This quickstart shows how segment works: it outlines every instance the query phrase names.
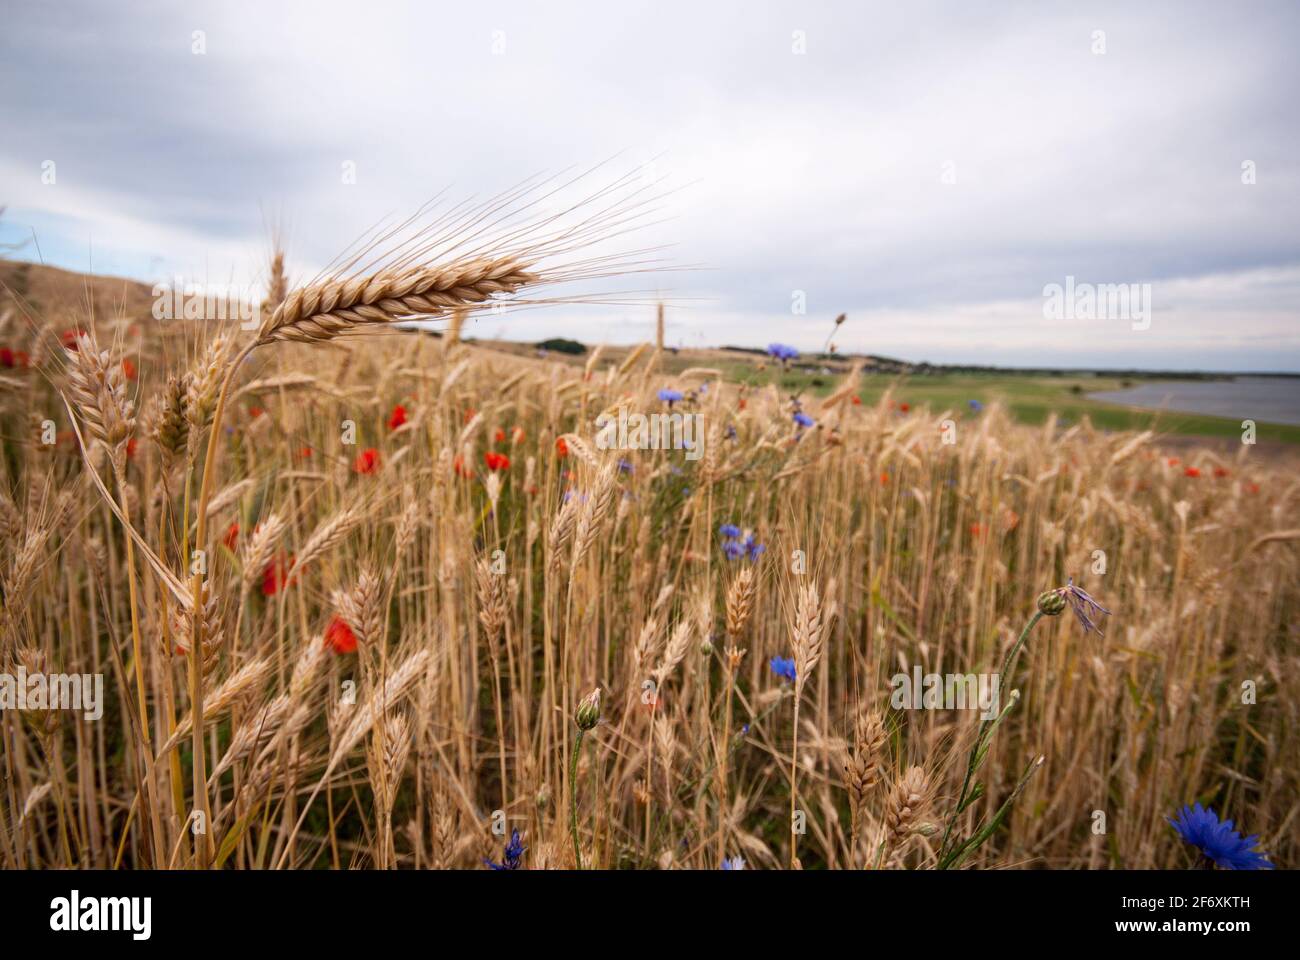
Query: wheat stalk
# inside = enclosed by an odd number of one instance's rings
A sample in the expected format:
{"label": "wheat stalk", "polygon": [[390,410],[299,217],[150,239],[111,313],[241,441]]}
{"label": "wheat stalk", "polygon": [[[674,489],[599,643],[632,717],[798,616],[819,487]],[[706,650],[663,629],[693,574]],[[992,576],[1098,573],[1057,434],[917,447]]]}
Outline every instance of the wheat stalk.
{"label": "wheat stalk", "polygon": [[[212,723],[233,706],[236,702],[262,687],[274,666],[269,658],[258,658],[246,664],[229,677],[219,686],[207,694],[202,705],[202,723],[206,725]],[[159,751],[159,757],[180,743],[194,728],[195,719],[192,714],[185,716]]]}
{"label": "wheat stalk", "polygon": [[896,781],[887,798],[884,816],[888,844],[894,857],[901,856],[909,840],[920,827],[929,807],[929,785],[927,775],[921,767],[911,766]]}
{"label": "wheat stalk", "polygon": [[262,574],[272,559],[279,540],[287,530],[287,523],[277,514],[272,513],[266,517],[245,540],[242,562],[242,587],[247,590]]}
{"label": "wheat stalk", "polygon": [[510,256],[391,272],[385,271],[369,276],[335,280],[296,289],[281,302],[263,323],[256,342],[262,344],[283,340],[311,343],[329,340],[360,325],[385,323],[420,316],[429,317],[483,303],[495,295],[514,293],[525,285],[539,282],[541,277]]}
{"label": "wheat stalk", "polygon": [[377,648],[382,639],[383,619],[383,583],[376,572],[365,570],[360,573],[352,590],[334,594],[334,602],[344,620],[355,633],[359,642],[371,648]]}
{"label": "wheat stalk", "polygon": [[100,350],[93,333],[87,332],[79,336],[76,349],[66,350],[69,391],[91,435],[108,449],[115,473],[121,477],[125,469],[127,443],[135,429],[135,405],[127,394],[127,381],[121,364],[113,362],[109,352]]}
{"label": "wheat stalk", "polygon": [[791,765],[791,846],[790,863],[792,869],[800,869],[800,864],[796,854],[797,845],[796,820],[799,715],[803,690],[811,673],[822,658],[824,625],[821,605],[817,589],[813,584],[800,584],[790,625],[796,672]]}
{"label": "wheat stalk", "polygon": [[728,636],[734,644],[740,640],[752,615],[757,587],[757,581],[752,567],[747,566],[740,569],[729,586],[726,598],[726,625]]}
{"label": "wheat stalk", "polygon": [[336,547],[366,516],[368,507],[364,504],[353,504],[338,511],[321,523],[313,532],[296,556],[289,575],[294,575],[300,572],[313,562]]}

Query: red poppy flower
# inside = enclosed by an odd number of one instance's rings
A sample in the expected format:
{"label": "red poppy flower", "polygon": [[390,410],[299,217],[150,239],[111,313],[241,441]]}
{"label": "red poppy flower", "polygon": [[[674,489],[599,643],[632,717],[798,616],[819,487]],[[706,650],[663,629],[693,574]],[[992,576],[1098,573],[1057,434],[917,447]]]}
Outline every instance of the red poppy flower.
{"label": "red poppy flower", "polygon": [[79,339],[81,331],[75,328],[64,330],[61,336],[61,340],[64,347],[68,350],[75,351],[79,350]]}
{"label": "red poppy flower", "polygon": [[562,437],[557,439],[556,446],[557,455],[562,459],[567,457],[569,452],[565,441]]}
{"label": "red poppy flower", "polygon": [[263,408],[256,406],[252,406],[248,411],[250,418],[257,418],[264,414],[265,410]]}
{"label": "red poppy flower", "polygon": [[338,655],[354,653],[357,648],[357,637],[347,623],[340,616],[335,615],[330,622],[325,632],[325,642]]}
{"label": "red poppy flower", "polygon": [[380,462],[380,455],[376,448],[367,448],[358,454],[353,464],[353,472],[360,474],[372,474],[378,470]]}
{"label": "red poppy flower", "polygon": [[280,575],[283,571],[278,568],[277,562],[273,561],[264,570],[262,576],[262,591],[263,595],[268,597],[274,595],[278,592],[280,584]]}
{"label": "red poppy flower", "polygon": [[306,446],[301,447],[297,454],[298,459],[307,459],[311,458],[314,452],[313,447],[304,445]]}
{"label": "red poppy flower", "polygon": [[297,581],[296,577],[289,578],[287,584],[285,578],[295,559],[293,555],[286,557],[281,555],[266,566],[262,575],[262,589],[263,595],[269,597],[274,595],[282,589],[295,585]]}
{"label": "red poppy flower", "polygon": [[889,483],[890,477],[887,471],[880,474],[880,482],[881,486],[887,486]]}
{"label": "red poppy flower", "polygon": [[978,523],[974,523],[970,525],[970,531],[971,535],[974,539],[981,540],[985,539],[987,535],[988,529],[984,524]]}
{"label": "red poppy flower", "polygon": [[1216,478],[1223,478],[1230,475],[1230,471],[1221,466],[1216,466],[1213,471]]}
{"label": "red poppy flower", "polygon": [[744,397],[738,400],[738,409],[742,410],[746,409],[747,405],[747,401]]}
{"label": "red poppy flower", "polygon": [[517,426],[512,430],[511,439],[512,444],[517,445],[524,441],[526,436],[525,432],[521,427]]}
{"label": "red poppy flower", "polygon": [[129,459],[134,457],[137,451],[138,443],[136,437],[130,437],[126,442],[126,454]]}
{"label": "red poppy flower", "polygon": [[498,428],[494,433],[494,442],[499,443],[504,443],[506,438],[506,434],[503,428]]}
{"label": "red poppy flower", "polygon": [[1168,466],[1174,467],[1180,464],[1180,459],[1176,457],[1170,457],[1167,461]]}
{"label": "red poppy flower", "polygon": [[123,358],[121,364],[124,375],[127,380],[133,381],[137,380],[138,372],[134,363],[128,358]]}
{"label": "red poppy flower", "polygon": [[0,367],[9,368],[20,368],[24,369],[30,366],[30,357],[26,352],[19,350],[13,350],[8,347],[0,347]]}
{"label": "red poppy flower", "polygon": [[856,395],[853,395],[851,401],[853,405],[861,405],[862,401],[860,396]]}
{"label": "red poppy flower", "polygon": [[236,522],[232,522],[223,538],[223,542],[226,547],[233,551],[237,545],[240,532],[240,525]]}
{"label": "red poppy flower", "polygon": [[510,460],[506,455],[493,451],[489,451],[484,454],[485,463],[490,471],[494,471],[507,470],[510,465]]}
{"label": "red poppy flower", "polygon": [[403,405],[397,403],[394,407],[388,420],[388,426],[390,430],[395,430],[407,423],[407,411]]}
{"label": "red poppy flower", "polygon": [[474,417],[478,411],[472,408],[466,411],[466,413],[464,416],[464,423],[468,424]]}
{"label": "red poppy flower", "polygon": [[457,454],[453,461],[453,470],[457,476],[468,478],[472,477],[473,473],[472,469],[468,468],[465,463],[463,455]]}
{"label": "red poppy flower", "polygon": [[1189,466],[1184,471],[1184,476],[1191,478],[1199,478],[1201,474],[1199,469],[1195,467]]}
{"label": "red poppy flower", "polygon": [[910,411],[910,404],[906,402],[901,403],[899,408],[901,412],[906,413]]}
{"label": "red poppy flower", "polygon": [[1252,482],[1245,484],[1245,490],[1251,494],[1258,494],[1260,490],[1259,484]]}

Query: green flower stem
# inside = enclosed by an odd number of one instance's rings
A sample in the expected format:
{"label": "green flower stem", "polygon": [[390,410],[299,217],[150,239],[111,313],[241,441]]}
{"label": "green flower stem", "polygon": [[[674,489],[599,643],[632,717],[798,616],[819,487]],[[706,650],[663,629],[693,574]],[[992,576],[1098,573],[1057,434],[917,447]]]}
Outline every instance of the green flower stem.
{"label": "green flower stem", "polygon": [[[986,733],[991,721],[986,718],[981,720],[976,739],[971,749],[960,795],[946,826],[940,849],[942,859],[948,852],[950,838],[957,818],[964,807]],[[1044,615],[1043,610],[1036,610],[1022,631],[1017,641],[1009,651],[1003,661],[1000,673],[1000,688],[1007,686],[1010,670],[1017,655],[1026,642],[1032,629]]]}
{"label": "green flower stem", "polygon": [[939,870],[959,866],[966,856],[985,842],[1005,819],[1012,805],[1043,761],[1041,757],[1029,765],[1015,789],[989,823],[975,836],[950,853],[939,865]]}
{"label": "green flower stem", "polygon": [[580,851],[577,814],[577,777],[579,754],[586,730],[578,728],[571,759],[570,770],[570,808],[571,831],[576,867],[579,871],[583,869]]}

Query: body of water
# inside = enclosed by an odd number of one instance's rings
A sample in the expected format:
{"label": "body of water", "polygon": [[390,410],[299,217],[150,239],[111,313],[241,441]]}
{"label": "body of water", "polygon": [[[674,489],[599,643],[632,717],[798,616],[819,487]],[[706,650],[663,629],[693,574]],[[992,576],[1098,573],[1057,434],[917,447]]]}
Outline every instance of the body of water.
{"label": "body of water", "polygon": [[1128,389],[1088,394],[1094,399],[1138,408],[1220,416],[1239,420],[1250,419],[1261,422],[1300,425],[1300,377],[1243,377],[1222,381],[1160,381],[1147,383]]}

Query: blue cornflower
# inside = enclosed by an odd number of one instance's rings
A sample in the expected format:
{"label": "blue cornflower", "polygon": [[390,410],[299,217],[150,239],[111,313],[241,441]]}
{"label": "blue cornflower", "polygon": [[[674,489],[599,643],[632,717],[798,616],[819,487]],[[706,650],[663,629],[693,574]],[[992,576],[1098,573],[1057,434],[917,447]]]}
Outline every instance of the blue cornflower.
{"label": "blue cornflower", "polygon": [[732,870],[745,870],[745,863],[744,858],[738,855],[737,856],[726,858],[722,861],[721,869],[729,871]]}
{"label": "blue cornflower", "polygon": [[510,841],[504,848],[503,861],[499,864],[484,858],[485,865],[492,870],[516,870],[522,867],[522,857],[526,849],[522,844],[519,832],[516,828],[512,833]]}
{"label": "blue cornflower", "polygon": [[1267,854],[1257,850],[1258,835],[1243,838],[1234,828],[1233,820],[1220,821],[1212,809],[1204,809],[1198,801],[1194,808],[1184,805],[1177,819],[1166,818],[1182,839],[1200,850],[1204,858],[1222,869],[1245,870],[1274,869],[1275,865],[1267,860]]}
{"label": "blue cornflower", "polygon": [[732,425],[728,425],[724,433],[724,437],[727,439],[732,440],[736,439],[737,435],[736,428]]}
{"label": "blue cornflower", "polygon": [[1103,607],[1083,589],[1074,585],[1072,577],[1069,577],[1066,587],[1058,588],[1055,592],[1064,597],[1072,609],[1084,630],[1085,634],[1093,630],[1102,636],[1102,632],[1095,622],[1100,619],[1100,615],[1110,615],[1111,611]]}
{"label": "blue cornflower", "polygon": [[970,409],[975,412],[979,412],[983,410],[984,406],[979,400],[971,399],[969,402]]}
{"label": "blue cornflower", "polygon": [[623,472],[630,474],[634,472],[634,465],[629,461],[625,459],[620,459],[618,462],[618,469]]}
{"label": "blue cornflower", "polygon": [[746,549],[743,543],[737,539],[728,539],[723,543],[722,548],[727,559],[732,560],[738,559],[745,555]]}
{"label": "blue cornflower", "polygon": [[767,349],[768,354],[774,358],[786,362],[798,358],[799,352],[791,346],[778,343],[770,343]]}
{"label": "blue cornflower", "polygon": [[751,562],[755,561],[766,549],[765,545],[757,542],[751,533],[745,540],[743,546],[748,555]]}
{"label": "blue cornflower", "polygon": [[659,390],[657,395],[660,400],[668,403],[670,407],[676,402],[681,401],[684,395],[679,391],[665,388]]}
{"label": "blue cornflower", "polygon": [[794,421],[803,428],[808,428],[813,426],[816,422],[811,417],[801,411],[796,411],[793,415]]}
{"label": "blue cornflower", "polygon": [[733,524],[728,523],[720,526],[719,533],[724,537],[731,539],[740,537],[741,533],[740,528]]}
{"label": "blue cornflower", "polygon": [[783,658],[779,656],[774,656],[770,662],[770,666],[773,673],[792,682],[796,681],[795,661],[791,658]]}

